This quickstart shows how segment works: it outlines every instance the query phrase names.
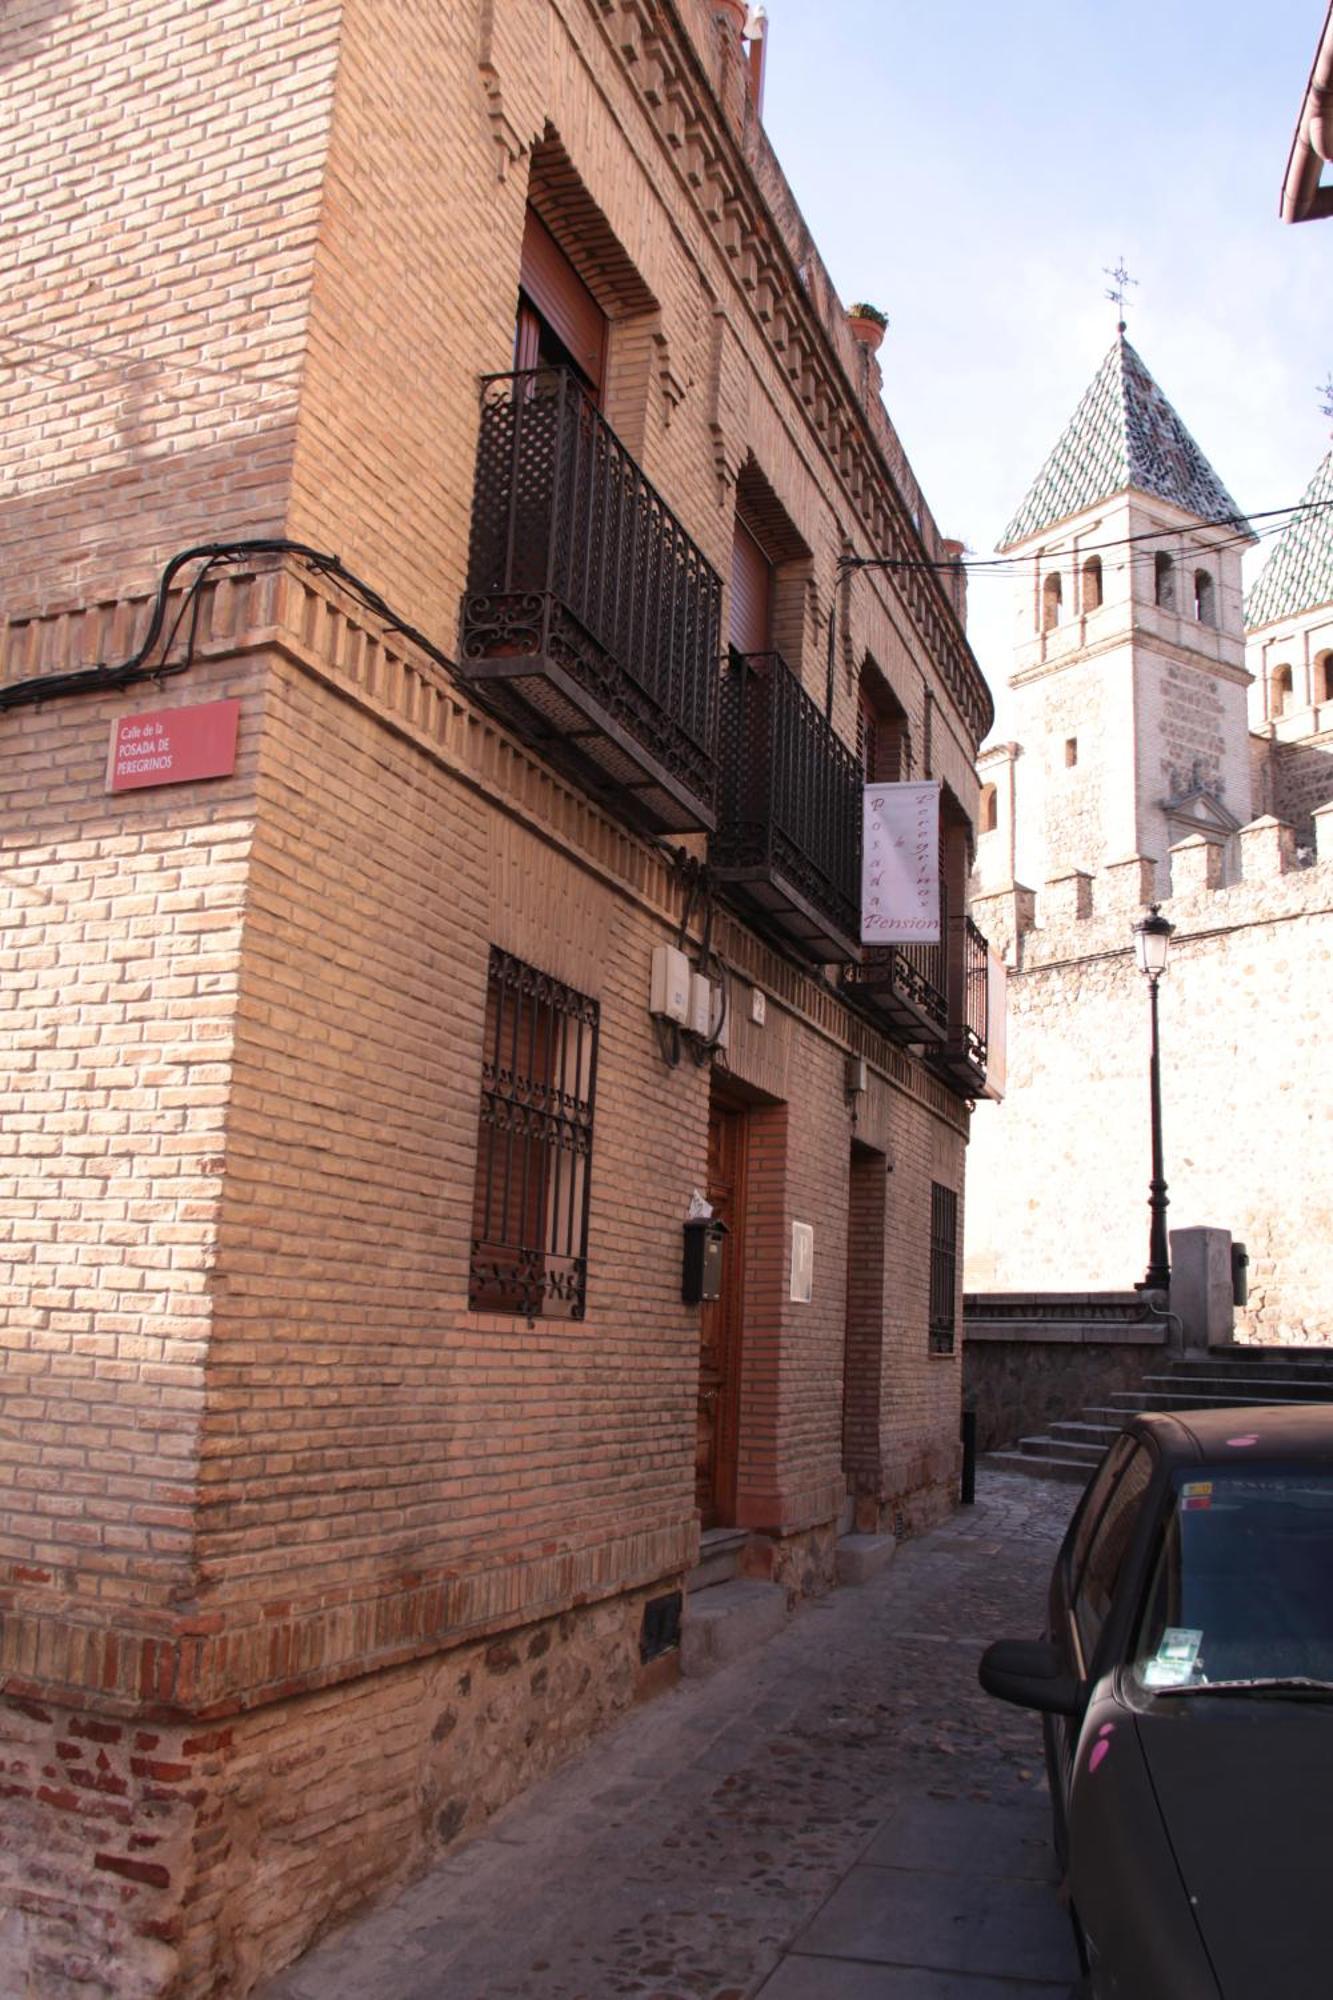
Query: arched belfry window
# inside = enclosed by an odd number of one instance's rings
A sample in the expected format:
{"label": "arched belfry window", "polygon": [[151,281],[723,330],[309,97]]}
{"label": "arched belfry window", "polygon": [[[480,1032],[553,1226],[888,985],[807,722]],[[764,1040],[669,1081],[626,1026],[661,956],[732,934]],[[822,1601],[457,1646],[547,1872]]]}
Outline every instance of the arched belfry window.
{"label": "arched belfry window", "polygon": [[1174,611],[1176,604],[1175,564],[1171,555],[1163,551],[1157,551],[1154,557],[1154,600],[1157,605]]}
{"label": "arched belfry window", "polygon": [[1103,572],[1101,556],[1093,554],[1085,560],[1082,567],[1082,610],[1086,613],[1100,608],[1103,602]]}
{"label": "arched belfry window", "polygon": [[1199,569],[1194,572],[1193,584],[1195,617],[1201,624],[1216,626],[1215,587],[1213,577],[1207,570]]}
{"label": "arched belfry window", "polygon": [[1062,578],[1057,571],[1046,575],[1042,589],[1041,614],[1041,629],[1047,632],[1061,624],[1063,597]]}
{"label": "arched belfry window", "polygon": [[1284,715],[1291,709],[1293,693],[1293,672],[1290,664],[1277,665],[1272,671],[1270,682],[1270,716],[1275,719]]}
{"label": "arched belfry window", "polygon": [[1313,676],[1314,700],[1320,703],[1333,701],[1333,651],[1325,651],[1316,657]]}
{"label": "arched belfry window", "polygon": [[993,832],[998,828],[998,799],[996,786],[992,783],[983,785],[980,792],[979,809],[979,829],[982,834]]}

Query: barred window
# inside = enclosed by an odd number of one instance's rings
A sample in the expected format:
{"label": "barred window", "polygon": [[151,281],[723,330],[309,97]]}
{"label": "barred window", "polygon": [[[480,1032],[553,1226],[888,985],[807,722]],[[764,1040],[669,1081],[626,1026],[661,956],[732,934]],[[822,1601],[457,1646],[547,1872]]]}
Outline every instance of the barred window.
{"label": "barred window", "polygon": [[949,1354],[954,1351],[957,1248],[957,1193],[953,1190],[932,1182],[931,1193],[931,1234],[929,1346],[932,1352]]}
{"label": "barred window", "polygon": [[598,1003],[494,947],[489,966],[469,1288],[470,1308],[540,1317],[582,1318],[586,1301],[586,1256]]}

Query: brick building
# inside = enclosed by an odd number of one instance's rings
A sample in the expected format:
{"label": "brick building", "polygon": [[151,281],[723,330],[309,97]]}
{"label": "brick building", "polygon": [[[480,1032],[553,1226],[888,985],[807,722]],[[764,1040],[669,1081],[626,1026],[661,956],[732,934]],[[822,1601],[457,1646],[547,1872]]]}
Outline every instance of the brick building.
{"label": "brick building", "polygon": [[[0,26],[10,225],[0,722],[5,744],[7,1317],[0,1651],[4,1785],[0,1990],[17,1995],[241,1996],[366,1894],[416,1869],[665,1675],[703,1536],[793,1595],[828,1585],[841,1531],[908,1532],[951,1504],[958,1440],[957,1254],[970,1100],[985,1081],[985,955],[962,905],[988,696],[964,637],[962,585],[883,409],[874,351],[850,329],[756,116],[757,60],[734,0],[516,0],[427,8],[401,0],[21,0]],[[946,911],[941,945],[859,948],[860,790],[866,777],[937,782]],[[683,1302],[683,1223],[697,1189],[728,1225],[719,1300]],[[662,1018],[684,969],[685,1023]]]}
{"label": "brick building", "polygon": [[1146,1273],[1150,1166],[1147,991],[1133,957],[1132,926],[1155,900],[1177,929],[1161,991],[1162,1098],[1170,1226],[1223,1228],[1249,1247],[1249,1305],[1237,1316],[1241,1337],[1272,1344],[1333,1340],[1333,1290],[1325,1244],[1333,1181],[1326,1127],[1322,1017],[1333,944],[1333,494],[1327,458],[1243,601],[1240,557],[1255,535],[1122,331],[1004,538],[1018,561],[1014,740],[987,748],[972,911],[1009,961],[1006,1101],[978,1117],[972,1143],[966,1261],[968,1290],[983,1292],[1126,1290]]}

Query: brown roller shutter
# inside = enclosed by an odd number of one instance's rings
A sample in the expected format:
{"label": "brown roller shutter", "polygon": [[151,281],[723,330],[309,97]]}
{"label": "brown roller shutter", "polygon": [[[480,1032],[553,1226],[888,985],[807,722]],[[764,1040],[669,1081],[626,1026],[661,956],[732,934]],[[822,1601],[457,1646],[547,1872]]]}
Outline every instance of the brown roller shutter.
{"label": "brown roller shutter", "polygon": [[559,339],[597,392],[601,389],[607,320],[594,298],[532,208],[528,208],[523,242],[520,281],[522,290]]}
{"label": "brown roller shutter", "polygon": [[738,652],[761,653],[771,649],[771,613],[773,582],[772,566],[756,540],[738,518],[735,525],[730,596],[730,643]]}

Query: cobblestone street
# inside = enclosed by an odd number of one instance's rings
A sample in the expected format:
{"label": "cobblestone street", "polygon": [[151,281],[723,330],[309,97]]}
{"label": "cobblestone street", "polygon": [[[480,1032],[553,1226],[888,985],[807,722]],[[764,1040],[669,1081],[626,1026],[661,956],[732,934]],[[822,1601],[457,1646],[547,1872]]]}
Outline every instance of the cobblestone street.
{"label": "cobblestone street", "polygon": [[477,1840],[376,1912],[338,1931],[262,1992],[262,2000],[591,2000],[616,1995],[685,2000],[1066,2000],[1077,1974],[1066,1921],[1056,1901],[1038,1720],[987,1699],[976,1684],[977,1657],[989,1639],[1038,1631],[1051,1559],[1075,1496],[1069,1486],[983,1471],[976,1505],[901,1551],[871,1583],[804,1606],[772,1643],[705,1682],[688,1682],[637,1712],[567,1769],[518,1800]]}

